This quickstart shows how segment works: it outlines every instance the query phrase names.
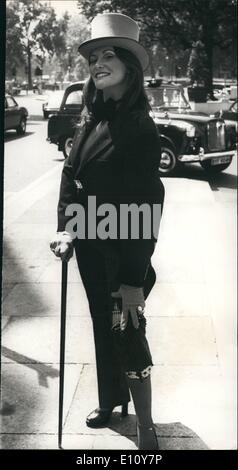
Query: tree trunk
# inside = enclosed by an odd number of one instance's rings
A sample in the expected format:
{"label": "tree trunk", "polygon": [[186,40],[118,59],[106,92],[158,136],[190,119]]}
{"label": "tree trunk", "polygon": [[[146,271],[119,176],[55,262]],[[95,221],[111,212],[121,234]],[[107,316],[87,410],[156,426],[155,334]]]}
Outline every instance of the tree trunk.
{"label": "tree trunk", "polygon": [[209,94],[212,99],[214,98],[213,91],[213,55],[214,45],[213,36],[214,32],[212,14],[208,9],[206,16],[206,20],[208,20],[204,22],[204,44],[207,57],[207,61],[208,73],[206,79],[206,86]]}
{"label": "tree trunk", "polygon": [[208,74],[206,80],[206,86],[209,94],[212,99],[214,97],[213,92],[213,43],[212,38],[208,38],[208,42],[206,43],[205,41],[205,48],[207,56],[208,62]]}
{"label": "tree trunk", "polygon": [[147,51],[149,56],[149,66],[152,79],[153,78],[155,78],[155,70],[153,60],[153,56],[151,51],[148,47]]}
{"label": "tree trunk", "polygon": [[27,49],[27,55],[28,71],[28,88],[31,89],[32,89],[32,73],[31,60],[32,56],[30,46],[28,42]]}

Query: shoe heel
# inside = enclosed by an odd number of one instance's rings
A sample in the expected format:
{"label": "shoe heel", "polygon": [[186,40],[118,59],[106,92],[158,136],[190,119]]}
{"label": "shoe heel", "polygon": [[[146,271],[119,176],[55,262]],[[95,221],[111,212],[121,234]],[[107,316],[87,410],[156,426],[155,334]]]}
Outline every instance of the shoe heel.
{"label": "shoe heel", "polygon": [[159,450],[159,448],[158,444],[157,437],[154,425],[150,427],[146,427],[140,426],[137,424],[137,428],[138,448],[140,450]]}
{"label": "shoe heel", "polygon": [[124,404],[123,404],[121,408],[121,417],[126,417],[128,414],[128,403]]}

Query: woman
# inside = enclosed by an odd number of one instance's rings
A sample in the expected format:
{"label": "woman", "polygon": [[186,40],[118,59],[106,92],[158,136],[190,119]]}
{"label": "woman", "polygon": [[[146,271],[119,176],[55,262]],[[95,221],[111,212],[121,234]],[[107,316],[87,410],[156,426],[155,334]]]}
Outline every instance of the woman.
{"label": "woman", "polygon": [[[80,45],[79,51],[88,62],[90,75],[84,91],[85,107],[75,136],[72,150],[64,165],[62,176],[58,209],[58,233],[50,245],[53,252],[67,262],[72,255],[74,247],[80,274],[87,294],[93,325],[96,355],[99,407],[88,416],[86,422],[89,427],[101,427],[107,424],[115,406],[122,405],[122,416],[127,414],[127,405],[130,398],[129,389],[133,399],[137,420],[138,448],[148,450],[159,449],[151,415],[151,385],[150,374],[152,361],[145,335],[145,319],[143,315],[146,297],[155,281],[155,274],[150,262],[154,250],[157,233],[144,236],[141,218],[131,214],[130,234],[126,236],[120,210],[133,203],[134,210],[144,204],[157,216],[164,199],[164,188],[158,176],[160,153],[159,139],[155,125],[149,114],[149,105],[143,86],[143,71],[148,65],[148,56],[145,50],[139,43],[139,29],[137,23],[125,15],[111,13],[96,16],[92,23],[92,38]],[[69,208],[71,203],[79,203],[86,213],[86,219],[80,218],[77,228],[81,235],[75,232],[75,225]],[[102,219],[110,205],[115,209],[113,221]],[[96,199],[96,209],[92,211],[89,201],[90,196]],[[82,236],[82,225],[88,219],[87,235]],[[97,219],[97,231],[93,230],[95,219]],[[108,234],[105,226],[109,226]]]}

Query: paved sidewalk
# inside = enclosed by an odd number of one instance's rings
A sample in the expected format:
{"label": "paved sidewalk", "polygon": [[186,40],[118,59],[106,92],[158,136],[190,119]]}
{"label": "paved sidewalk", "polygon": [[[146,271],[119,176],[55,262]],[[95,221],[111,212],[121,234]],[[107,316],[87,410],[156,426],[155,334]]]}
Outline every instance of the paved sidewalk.
{"label": "paved sidewalk", "polygon": [[[166,178],[164,182],[166,187],[166,202],[159,240],[153,260],[157,273],[157,282],[147,302],[148,327],[147,332],[155,365],[153,369],[153,412],[160,449],[236,449],[235,421],[235,337],[235,233],[235,205],[232,200],[225,209],[215,200],[208,184],[204,181]],[[2,390],[1,449],[57,449],[60,304],[60,286],[61,264],[49,251],[49,241],[56,228],[56,208],[62,162],[56,168],[20,193],[8,197],[5,206],[4,233]],[[65,410],[63,445],[65,449],[136,449],[136,430],[133,404],[130,405],[128,418],[120,419],[117,409],[108,427],[94,430],[86,427],[84,418],[97,404],[95,362],[91,323],[86,296],[74,260],[69,265],[66,351]]]}

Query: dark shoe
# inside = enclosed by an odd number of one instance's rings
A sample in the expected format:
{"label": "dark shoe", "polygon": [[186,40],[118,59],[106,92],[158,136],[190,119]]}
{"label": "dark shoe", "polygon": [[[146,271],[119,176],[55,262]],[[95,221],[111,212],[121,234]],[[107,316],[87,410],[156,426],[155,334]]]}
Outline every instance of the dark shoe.
{"label": "dark shoe", "polygon": [[159,450],[155,429],[153,425],[150,427],[146,427],[138,425],[137,426],[138,447],[139,450]]}
{"label": "dark shoe", "polygon": [[[104,427],[109,421],[110,420],[113,409],[114,408],[97,408],[88,415],[86,419],[86,423],[88,427],[95,428]],[[121,417],[124,417],[128,415],[128,405],[127,403],[121,406]]]}

